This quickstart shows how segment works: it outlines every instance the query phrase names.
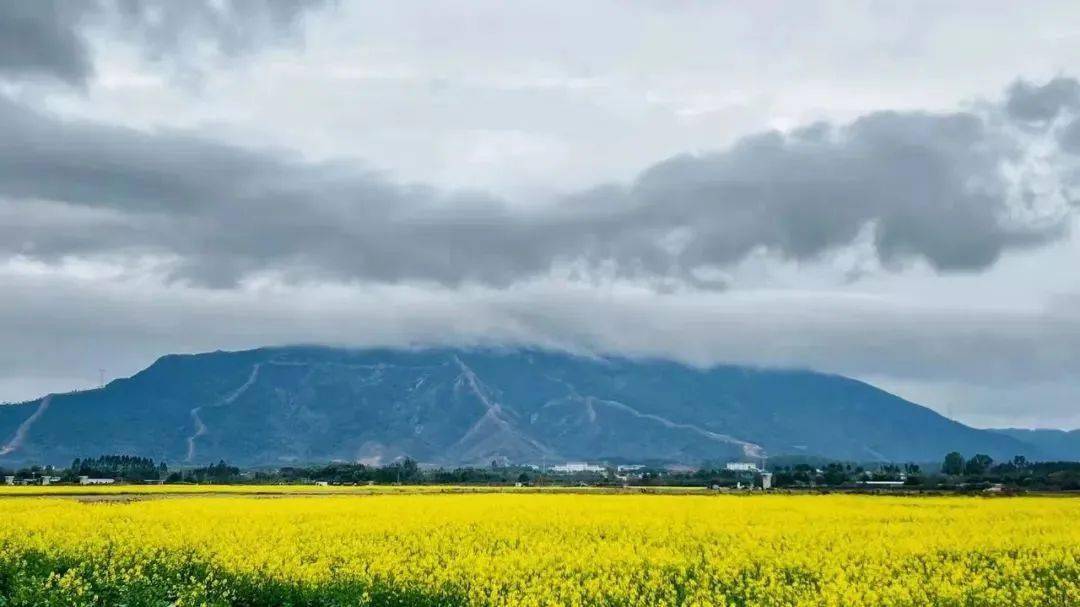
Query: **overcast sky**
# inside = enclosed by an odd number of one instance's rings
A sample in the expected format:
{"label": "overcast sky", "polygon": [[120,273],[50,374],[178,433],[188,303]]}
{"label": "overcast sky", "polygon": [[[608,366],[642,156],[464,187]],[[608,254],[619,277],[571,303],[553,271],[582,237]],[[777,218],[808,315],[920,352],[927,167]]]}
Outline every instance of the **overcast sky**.
{"label": "overcast sky", "polygon": [[474,2],[42,0],[0,2],[0,370],[0,402],[97,385],[101,368],[108,378],[131,375],[163,354],[298,343],[350,345],[533,345],[589,353],[669,357],[699,365],[727,362],[816,369],[864,379],[975,426],[1080,427],[1080,63],[1080,10],[1074,2]]}

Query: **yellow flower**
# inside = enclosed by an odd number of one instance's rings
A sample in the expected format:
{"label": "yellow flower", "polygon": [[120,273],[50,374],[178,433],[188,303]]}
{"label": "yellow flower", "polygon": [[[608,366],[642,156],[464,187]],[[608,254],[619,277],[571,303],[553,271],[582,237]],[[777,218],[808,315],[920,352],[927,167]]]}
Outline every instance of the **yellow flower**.
{"label": "yellow flower", "polygon": [[570,605],[711,606],[715,605],[870,606],[958,605],[1071,607],[1080,604],[1080,501],[1066,498],[989,499],[954,497],[765,496],[669,495],[452,491],[445,488],[365,488],[362,492],[328,487],[327,495],[268,498],[242,494],[268,492],[267,488],[229,487],[230,494],[119,502],[85,502],[53,497],[0,497],[0,584],[3,605],[279,605],[488,605],[512,607]]}

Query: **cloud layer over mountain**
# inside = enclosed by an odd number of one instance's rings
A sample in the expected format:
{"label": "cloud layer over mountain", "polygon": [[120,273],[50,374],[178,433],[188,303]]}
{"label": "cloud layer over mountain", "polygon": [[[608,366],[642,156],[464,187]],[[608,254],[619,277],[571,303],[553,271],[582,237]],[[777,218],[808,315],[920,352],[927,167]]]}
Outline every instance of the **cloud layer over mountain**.
{"label": "cloud layer over mountain", "polygon": [[[745,137],[726,150],[666,159],[644,170],[632,183],[602,185],[538,207],[522,207],[489,194],[399,183],[354,163],[306,161],[294,154],[249,149],[186,132],[149,132],[60,118],[0,100],[0,190],[12,220],[4,224],[6,253],[45,260],[71,255],[157,255],[175,260],[174,275],[202,284],[229,286],[253,272],[271,271],[293,276],[386,281],[475,282],[502,286],[577,264],[589,269],[609,267],[621,276],[694,280],[702,272],[736,263],[758,249],[788,259],[808,260],[853,243],[868,231],[878,258],[888,266],[919,258],[942,271],[982,270],[993,264],[1004,251],[1042,244],[1064,234],[1069,201],[1065,182],[1037,183],[1025,156],[1025,140],[1051,131],[1052,119],[1074,102],[1058,90],[1078,83],[1060,78],[1039,88],[1019,82],[1004,102],[1005,112],[969,113],[875,112],[843,125],[819,123],[782,133],[774,131]],[[1035,133],[1006,119],[1043,124]],[[1068,125],[1061,133],[1066,154],[1070,144]]]}

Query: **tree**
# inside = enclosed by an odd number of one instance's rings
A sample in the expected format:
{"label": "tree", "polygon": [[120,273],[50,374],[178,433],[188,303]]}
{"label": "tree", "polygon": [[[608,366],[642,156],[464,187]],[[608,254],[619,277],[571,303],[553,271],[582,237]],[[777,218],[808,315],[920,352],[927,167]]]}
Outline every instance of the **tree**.
{"label": "tree", "polygon": [[838,486],[844,484],[848,479],[848,475],[842,464],[829,463],[824,471],[823,480],[825,484],[832,486]]}
{"label": "tree", "polygon": [[418,475],[419,470],[417,462],[411,458],[406,457],[401,464],[402,476],[403,480],[410,480],[416,478]]}
{"label": "tree", "polygon": [[954,476],[963,474],[965,467],[965,461],[963,455],[954,451],[946,455],[942,467],[942,473],[948,475]]}
{"label": "tree", "polygon": [[993,463],[993,460],[988,455],[982,454],[977,454],[965,463],[964,472],[969,475],[982,475],[988,470]]}

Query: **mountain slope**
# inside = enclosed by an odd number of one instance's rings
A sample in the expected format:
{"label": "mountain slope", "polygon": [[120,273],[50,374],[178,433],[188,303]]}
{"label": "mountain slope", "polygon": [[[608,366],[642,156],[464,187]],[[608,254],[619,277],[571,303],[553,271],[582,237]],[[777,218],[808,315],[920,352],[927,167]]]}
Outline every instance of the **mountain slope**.
{"label": "mountain slope", "polygon": [[1034,430],[1008,428],[993,431],[1012,437],[1030,445],[1039,452],[1045,458],[1050,460],[1073,461],[1080,461],[1080,430],[1067,431],[1063,430],[1043,429]]}
{"label": "mountain slope", "polygon": [[967,427],[859,381],[819,373],[724,366],[703,370],[670,362],[588,358],[531,350],[351,350],[315,347],[289,347],[162,357],[144,371],[98,390],[50,396],[34,402],[0,407],[0,462],[68,463],[69,459],[107,453],[137,454],[177,464],[226,460],[244,465],[337,460],[380,462],[407,455],[424,462],[443,464],[485,464],[494,459],[530,463],[568,459],[697,463],[793,452],[856,460],[938,460],[946,451],[985,452],[998,459],[1019,454],[1038,457],[1037,450],[1013,437]]}

